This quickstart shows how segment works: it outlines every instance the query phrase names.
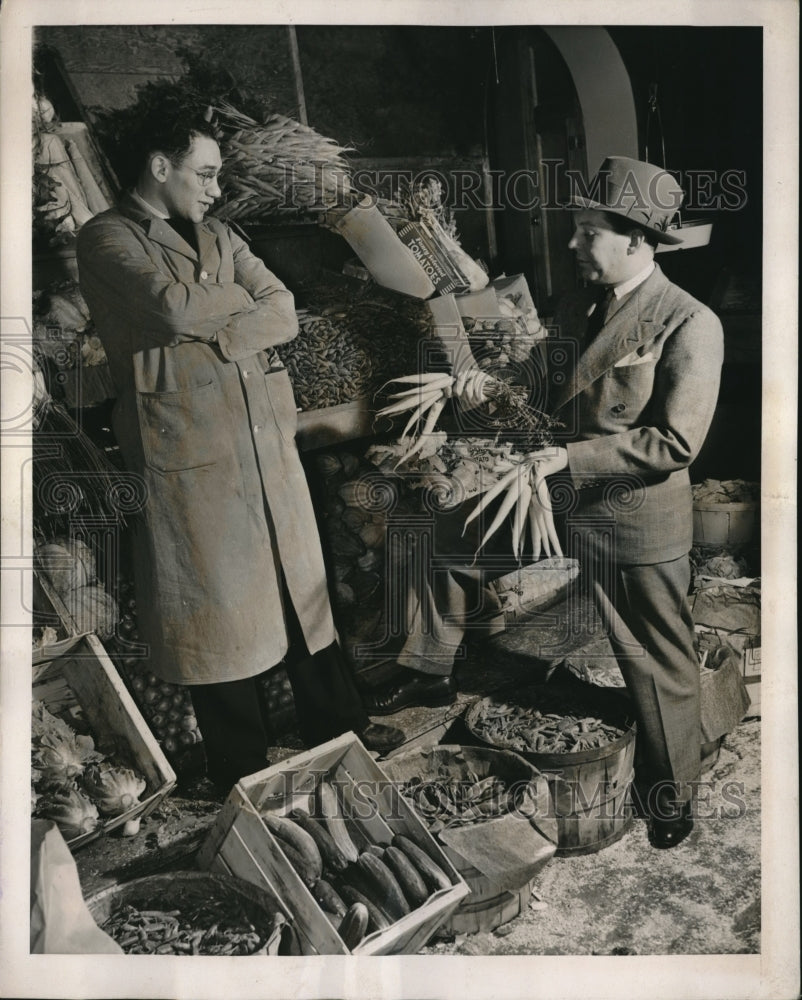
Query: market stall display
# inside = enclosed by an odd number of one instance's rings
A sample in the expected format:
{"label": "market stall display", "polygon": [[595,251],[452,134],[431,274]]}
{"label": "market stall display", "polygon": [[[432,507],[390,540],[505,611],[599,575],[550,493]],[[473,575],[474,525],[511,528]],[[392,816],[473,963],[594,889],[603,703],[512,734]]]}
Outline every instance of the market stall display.
{"label": "market stall display", "polygon": [[105,889],[87,900],[89,911],[96,922],[128,955],[245,956],[292,954],[295,950],[291,919],[281,902],[267,887],[260,888],[236,878],[209,873],[185,871],[148,876]]}
{"label": "market stall display", "polygon": [[514,699],[505,701],[495,697],[482,698],[469,708],[465,716],[465,723],[470,733],[483,744],[517,751],[541,771],[549,782],[558,825],[558,855],[590,854],[620,839],[632,823],[634,814],[630,801],[630,789],[633,781],[636,726],[632,720],[626,699],[614,689],[593,687],[569,680],[536,685],[516,694]]}
{"label": "market stall display", "polygon": [[173,788],[177,778],[95,634],[82,637],[70,653],[35,666],[32,693],[32,807],[35,815],[55,820],[70,847],[73,851],[104,833],[117,829],[135,835],[142,818],[150,813]]}
{"label": "market stall display", "polygon": [[390,778],[397,782],[401,794],[412,804],[471,890],[438,932],[443,935],[489,931],[515,918],[525,909],[537,875],[556,851],[557,827],[551,809],[548,786],[542,775],[516,753],[480,747],[443,745],[398,753],[382,765]]}
{"label": "market stall display", "polygon": [[229,872],[260,885],[271,884],[281,893],[299,931],[302,954],[413,954],[435,933],[469,889],[425,828],[412,806],[392,795],[392,783],[353,734],[348,734],[240,780],[233,788],[197,859],[200,868]]}

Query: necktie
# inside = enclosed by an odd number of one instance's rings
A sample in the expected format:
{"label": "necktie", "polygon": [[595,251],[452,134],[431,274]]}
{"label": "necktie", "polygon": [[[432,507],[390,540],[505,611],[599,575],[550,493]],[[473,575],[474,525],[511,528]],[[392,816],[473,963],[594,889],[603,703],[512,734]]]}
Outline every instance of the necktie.
{"label": "necktie", "polygon": [[595,307],[588,319],[586,330],[586,342],[590,341],[597,335],[604,325],[609,307],[614,297],[614,291],[613,286],[607,286],[600,290],[595,303]]}

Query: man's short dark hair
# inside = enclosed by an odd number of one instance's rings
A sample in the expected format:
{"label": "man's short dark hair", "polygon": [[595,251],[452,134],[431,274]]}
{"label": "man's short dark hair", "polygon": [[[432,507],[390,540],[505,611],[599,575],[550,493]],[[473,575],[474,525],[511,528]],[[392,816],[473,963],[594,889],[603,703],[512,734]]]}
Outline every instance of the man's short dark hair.
{"label": "man's short dark hair", "polygon": [[627,217],[615,212],[611,212],[605,211],[604,214],[612,229],[620,235],[628,235],[634,231],[642,234],[645,240],[649,246],[655,249],[659,246],[659,242],[653,233],[633,221]]}
{"label": "man's short dark hair", "polygon": [[132,187],[146,168],[152,153],[160,152],[167,156],[174,164],[179,165],[192,148],[194,140],[200,137],[207,137],[217,141],[214,127],[203,116],[202,112],[188,114],[185,109],[177,113],[170,112],[140,120],[124,134],[114,157],[114,164],[123,187]]}

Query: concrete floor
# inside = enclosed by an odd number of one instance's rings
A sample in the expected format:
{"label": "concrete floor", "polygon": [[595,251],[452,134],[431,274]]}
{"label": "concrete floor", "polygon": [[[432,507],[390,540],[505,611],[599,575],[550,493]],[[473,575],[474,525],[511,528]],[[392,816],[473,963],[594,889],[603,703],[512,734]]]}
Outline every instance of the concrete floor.
{"label": "concrete floor", "polygon": [[[532,897],[524,913],[496,931],[430,942],[423,955],[657,955],[759,953],[760,943],[760,720],[746,719],[724,740],[718,760],[700,788],[695,829],[686,842],[671,851],[656,851],[648,845],[645,822],[637,818],[620,841],[596,853],[577,857],[554,857],[537,876]],[[75,856],[85,896],[110,885],[158,870],[193,867],[194,857],[221,805],[221,796],[214,797],[206,781],[190,781],[165,800],[134,838],[105,837],[85,847]],[[504,693],[543,677],[554,662],[532,657],[533,635],[520,629],[468,647],[466,658],[458,662],[459,703],[447,709],[407,709],[388,720],[404,729],[408,741],[397,753],[420,744],[460,742],[465,735],[460,716],[476,698],[493,692]],[[291,734],[269,752],[273,764],[301,750],[301,742]],[[599,637],[584,635],[569,639],[561,653],[574,652],[578,661]],[[604,657],[593,660],[604,668]]]}

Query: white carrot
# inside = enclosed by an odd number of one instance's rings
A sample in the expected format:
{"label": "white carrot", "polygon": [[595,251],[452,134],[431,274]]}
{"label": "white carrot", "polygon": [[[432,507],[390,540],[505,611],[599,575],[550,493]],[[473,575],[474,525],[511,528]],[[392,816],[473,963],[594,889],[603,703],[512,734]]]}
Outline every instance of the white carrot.
{"label": "white carrot", "polygon": [[495,533],[508,515],[517,501],[518,496],[518,492],[511,486],[504,498],[494,519],[484,536],[476,552],[476,556]]}
{"label": "white carrot", "polygon": [[395,400],[406,399],[410,400],[419,399],[426,395],[432,395],[441,394],[444,390],[437,388],[433,388],[420,386],[407,389],[397,393],[389,394],[385,397],[389,400]]}
{"label": "white carrot", "polygon": [[530,500],[529,515],[529,520],[530,532],[532,536],[532,544],[533,560],[539,560],[542,545],[541,540],[541,534],[539,522],[535,506],[538,502],[536,496],[533,495]]}
{"label": "white carrot", "polygon": [[512,531],[513,553],[516,559],[520,559],[522,548],[521,544],[526,525],[525,512],[527,511],[532,495],[532,489],[528,482],[524,482],[520,487],[515,508]]}
{"label": "white carrot", "polygon": [[389,380],[380,387],[377,394],[381,393],[387,385],[394,383],[411,383],[415,385],[426,385],[427,388],[433,388],[435,384],[445,385],[450,384],[453,380],[453,376],[449,373],[435,372],[437,373],[421,373],[413,375],[402,376]]}
{"label": "white carrot", "polygon": [[555,551],[558,556],[562,557],[563,555],[558,536],[554,525],[550,498],[547,484],[545,478],[541,478],[537,485],[537,491],[540,502],[544,512],[544,520],[547,530],[547,534]]}
{"label": "white carrot", "polygon": [[492,486],[485,490],[482,499],[467,518],[463,530],[463,536],[468,525],[505,489],[521,474],[521,465],[516,465]]}
{"label": "white carrot", "polygon": [[399,400],[377,411],[377,416],[387,416],[401,413],[423,402],[436,402],[441,392],[438,390],[418,398],[417,403],[413,400],[407,398],[402,400]]}
{"label": "white carrot", "polygon": [[408,435],[413,425],[420,422],[427,410],[434,404],[434,399],[431,402],[427,401],[421,404],[414,410],[401,435],[401,440],[404,440]]}
{"label": "white carrot", "polygon": [[430,407],[424,427],[417,441],[399,460],[393,469],[397,469],[402,464],[408,461],[424,447],[426,437],[430,435],[433,431],[437,421],[446,403],[445,399],[439,399]]}

